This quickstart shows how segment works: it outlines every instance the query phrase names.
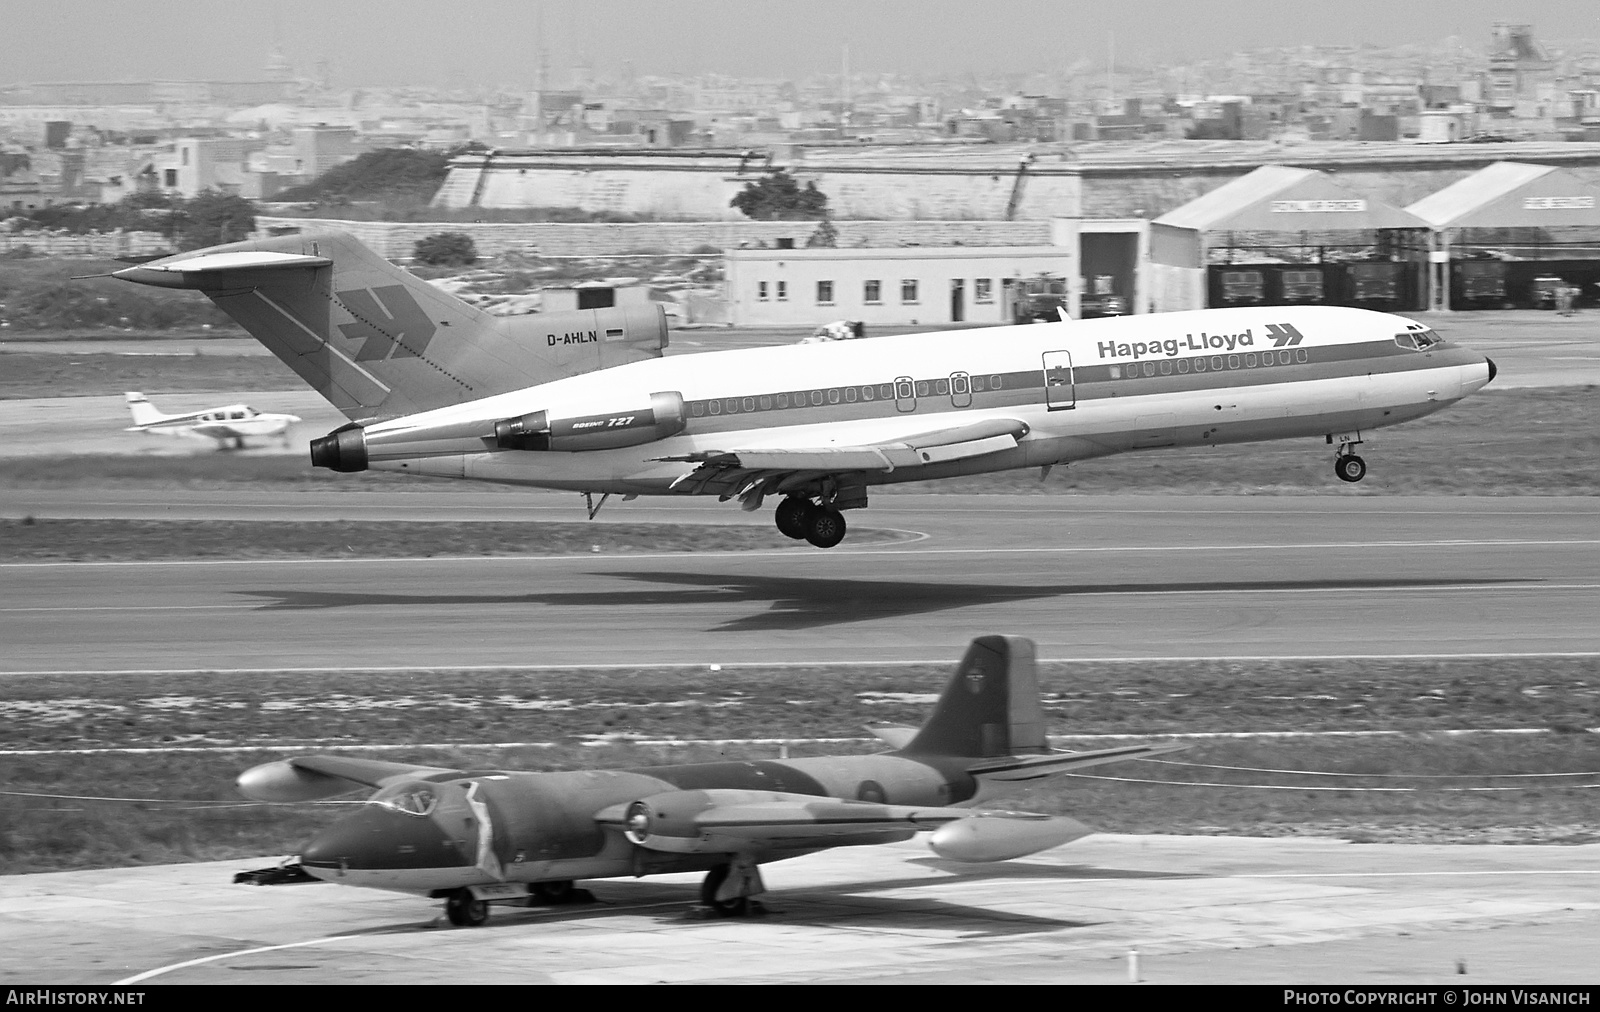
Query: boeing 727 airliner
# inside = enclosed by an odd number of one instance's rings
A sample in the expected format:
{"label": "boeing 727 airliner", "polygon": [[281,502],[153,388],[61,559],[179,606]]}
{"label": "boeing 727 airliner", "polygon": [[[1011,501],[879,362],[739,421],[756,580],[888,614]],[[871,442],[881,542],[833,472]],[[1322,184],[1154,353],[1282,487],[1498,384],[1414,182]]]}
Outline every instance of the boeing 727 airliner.
{"label": "boeing 727 airliner", "polygon": [[1362,480],[1367,466],[1356,452],[1367,431],[1428,415],[1481,388],[1496,375],[1493,362],[1404,317],[1344,307],[1272,307],[1223,309],[661,357],[667,330],[659,310],[617,309],[492,318],[384,261],[341,232],[276,237],[196,251],[117,271],[122,280],[203,291],[352,420],[310,446],[314,465],[347,472],[376,469],[608,495],[715,495],[755,511],[767,496],[782,496],[775,520],[783,534],[825,548],[845,537],[844,510],[866,507],[871,485],[1064,464],[1132,450],[1318,436],[1336,447],[1334,473],[1347,483]]}

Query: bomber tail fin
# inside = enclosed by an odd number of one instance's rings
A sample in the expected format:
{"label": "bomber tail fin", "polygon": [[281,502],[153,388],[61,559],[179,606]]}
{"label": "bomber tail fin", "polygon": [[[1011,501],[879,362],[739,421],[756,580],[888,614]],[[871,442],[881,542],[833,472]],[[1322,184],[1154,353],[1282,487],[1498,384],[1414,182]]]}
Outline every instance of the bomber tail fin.
{"label": "bomber tail fin", "polygon": [[388,262],[344,232],[320,231],[228,244],[163,258],[115,272],[114,277],[137,283],[202,291],[352,421],[390,418],[474,400],[660,354],[666,342],[665,316],[659,307],[619,308],[517,317],[494,317]]}
{"label": "bomber tail fin", "polygon": [[1043,712],[1039,700],[1034,643],[1024,637],[992,635],[974,639],[937,703],[933,714],[901,751],[909,755],[939,755],[981,758],[1048,753]]}
{"label": "bomber tail fin", "polygon": [[157,409],[146,397],[142,392],[125,392],[125,400],[129,408],[135,427],[142,427],[159,422],[168,417]]}

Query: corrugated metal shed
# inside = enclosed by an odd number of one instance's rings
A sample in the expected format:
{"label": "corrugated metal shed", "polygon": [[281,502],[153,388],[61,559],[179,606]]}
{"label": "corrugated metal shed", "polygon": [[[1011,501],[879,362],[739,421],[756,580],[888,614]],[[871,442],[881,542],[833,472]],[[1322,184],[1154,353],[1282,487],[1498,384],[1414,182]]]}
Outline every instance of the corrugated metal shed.
{"label": "corrugated metal shed", "polygon": [[1404,210],[1348,190],[1325,173],[1316,170],[1266,164],[1154,220],[1157,225],[1200,232],[1251,231],[1286,232],[1317,231],[1372,231],[1380,229],[1427,229],[1427,222]]}
{"label": "corrugated metal shed", "polygon": [[1555,167],[1513,162],[1497,162],[1409,206],[1406,210],[1427,222],[1433,229],[1600,226],[1600,191],[1566,170]]}

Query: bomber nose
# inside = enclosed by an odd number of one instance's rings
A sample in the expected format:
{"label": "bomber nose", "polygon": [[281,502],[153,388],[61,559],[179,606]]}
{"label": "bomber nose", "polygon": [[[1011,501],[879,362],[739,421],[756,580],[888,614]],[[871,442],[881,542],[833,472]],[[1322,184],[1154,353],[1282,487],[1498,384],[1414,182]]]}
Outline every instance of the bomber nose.
{"label": "bomber nose", "polygon": [[432,818],[400,813],[374,806],[367,806],[327,828],[300,851],[300,863],[315,874],[317,869],[334,870],[383,870],[464,865],[465,861]]}

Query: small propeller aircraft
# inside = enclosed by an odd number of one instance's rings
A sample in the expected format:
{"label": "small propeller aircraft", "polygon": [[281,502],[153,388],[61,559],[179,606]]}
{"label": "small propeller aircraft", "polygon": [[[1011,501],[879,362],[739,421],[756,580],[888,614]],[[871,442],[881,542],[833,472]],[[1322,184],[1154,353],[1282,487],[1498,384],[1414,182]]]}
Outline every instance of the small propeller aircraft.
{"label": "small propeller aircraft", "polygon": [[293,758],[253,767],[237,779],[243,795],[263,802],[307,802],[365,787],[377,790],[363,806],[326,829],[284,865],[239,874],[234,881],[265,885],[318,880],[414,893],[443,901],[451,924],[481,926],[492,903],[561,903],[586,895],[573,880],[705,871],[699,899],[713,915],[742,916],[765,890],[759,865],[834,847],[899,842],[927,830],[934,853],[961,862],[1007,861],[1061,845],[1093,832],[1072,818],[977,807],[1025,783],[1095,765],[1153,756],[1188,747],[1168,742],[1072,753],[1048,746],[1031,639],[994,635],[974,639],[923,727],[872,728],[891,750],[866,756],[720,762],[602,771],[536,772],[461,770],[332,755]]}
{"label": "small propeller aircraft", "polygon": [[188,413],[168,415],[162,412],[141,392],[127,392],[124,396],[135,424],[124,430],[165,435],[196,436],[214,439],[222,446],[243,449],[245,437],[282,436],[286,444],[289,425],[301,421],[301,417],[290,414],[261,412],[245,404],[233,404]]}

